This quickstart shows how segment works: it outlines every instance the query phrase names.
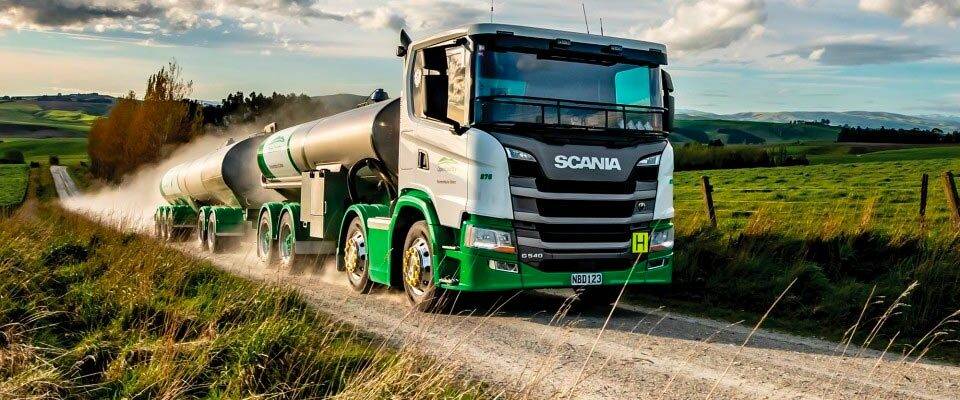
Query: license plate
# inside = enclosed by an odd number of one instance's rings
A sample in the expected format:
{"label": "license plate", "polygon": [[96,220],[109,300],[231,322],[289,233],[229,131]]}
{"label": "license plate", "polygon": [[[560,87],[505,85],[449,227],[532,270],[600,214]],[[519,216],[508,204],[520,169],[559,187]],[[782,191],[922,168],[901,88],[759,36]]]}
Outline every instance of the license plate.
{"label": "license plate", "polygon": [[575,273],[571,275],[571,285],[575,286],[602,285],[602,273]]}

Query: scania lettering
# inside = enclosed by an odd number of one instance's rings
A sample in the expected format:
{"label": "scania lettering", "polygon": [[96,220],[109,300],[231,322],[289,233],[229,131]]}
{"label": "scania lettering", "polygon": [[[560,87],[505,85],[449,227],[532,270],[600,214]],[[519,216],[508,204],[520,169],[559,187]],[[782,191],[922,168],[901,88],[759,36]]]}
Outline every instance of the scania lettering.
{"label": "scania lettering", "polygon": [[619,160],[615,158],[597,157],[585,157],[557,155],[555,158],[555,166],[558,168],[586,169],[621,170]]}
{"label": "scania lettering", "polygon": [[[673,262],[673,149],[666,137],[673,127],[674,103],[665,47],[657,43],[512,25],[474,24],[413,41],[403,31],[396,54],[404,60],[400,98],[390,99],[380,90],[362,107],[277,131],[274,123],[262,132],[228,144],[207,156],[174,167],[163,176],[160,189],[168,204],[158,207],[155,216],[157,236],[170,240],[192,236],[206,251],[221,252],[243,237],[253,236],[259,258],[266,265],[290,267],[331,255],[353,288],[365,294],[375,285],[402,288],[416,309],[431,310],[448,291],[474,292],[575,287],[584,300],[610,300],[626,284],[665,284],[671,282]],[[636,232],[649,236],[649,251],[637,254],[631,242]]]}

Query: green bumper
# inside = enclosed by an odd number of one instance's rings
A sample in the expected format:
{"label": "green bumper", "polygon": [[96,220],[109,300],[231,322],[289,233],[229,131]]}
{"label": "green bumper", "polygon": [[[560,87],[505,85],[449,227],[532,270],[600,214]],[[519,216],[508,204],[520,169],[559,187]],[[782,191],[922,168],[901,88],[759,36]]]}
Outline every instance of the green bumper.
{"label": "green bumper", "polygon": [[[503,291],[510,290],[572,287],[571,276],[574,272],[546,272],[519,261],[517,255],[465,247],[461,237],[460,246],[454,249],[448,248],[443,253],[441,276],[452,278],[441,281],[439,285],[446,289],[464,291]],[[673,250],[650,253],[631,268],[619,270],[602,271],[602,286],[621,286],[625,284],[668,284],[672,283],[673,263]],[[510,272],[491,268],[490,264],[491,260],[510,263],[518,265],[518,272]],[[476,225],[495,229],[504,227],[494,221],[485,221],[488,223]],[[671,221],[659,221],[655,226],[669,226]]]}

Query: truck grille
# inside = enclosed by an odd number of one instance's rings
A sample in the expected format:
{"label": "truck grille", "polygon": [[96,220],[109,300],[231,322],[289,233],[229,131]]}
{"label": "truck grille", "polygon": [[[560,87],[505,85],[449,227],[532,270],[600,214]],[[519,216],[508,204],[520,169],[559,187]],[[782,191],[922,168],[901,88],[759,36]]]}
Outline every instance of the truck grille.
{"label": "truck grille", "polygon": [[630,251],[632,232],[647,231],[653,218],[657,184],[657,167],[637,167],[625,182],[558,181],[547,178],[535,164],[510,160],[510,183],[515,220],[514,224],[521,260],[543,271],[556,272],[585,272],[605,270],[623,270],[631,267],[638,256]]}

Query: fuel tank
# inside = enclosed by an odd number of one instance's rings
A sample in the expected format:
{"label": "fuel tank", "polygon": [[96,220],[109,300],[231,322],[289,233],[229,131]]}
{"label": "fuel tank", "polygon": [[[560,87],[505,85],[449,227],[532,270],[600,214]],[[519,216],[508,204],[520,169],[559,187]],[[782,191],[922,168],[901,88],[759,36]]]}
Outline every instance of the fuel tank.
{"label": "fuel tank", "polygon": [[223,205],[246,208],[257,208],[264,203],[272,201],[283,201],[283,197],[275,191],[263,188],[260,184],[260,172],[254,163],[257,148],[266,137],[264,134],[256,134],[228,144],[205,156],[173,167],[163,175],[160,185],[161,193],[166,201],[172,204],[189,204],[194,206],[211,205]]}
{"label": "fuel tank", "polygon": [[338,164],[348,169],[357,161],[368,158],[375,158],[383,162],[392,178],[396,179],[398,169],[399,141],[399,98],[379,102],[295,126],[276,132],[265,139],[258,150],[257,159],[260,171],[267,182],[299,177],[303,171],[309,171],[320,165]]}

